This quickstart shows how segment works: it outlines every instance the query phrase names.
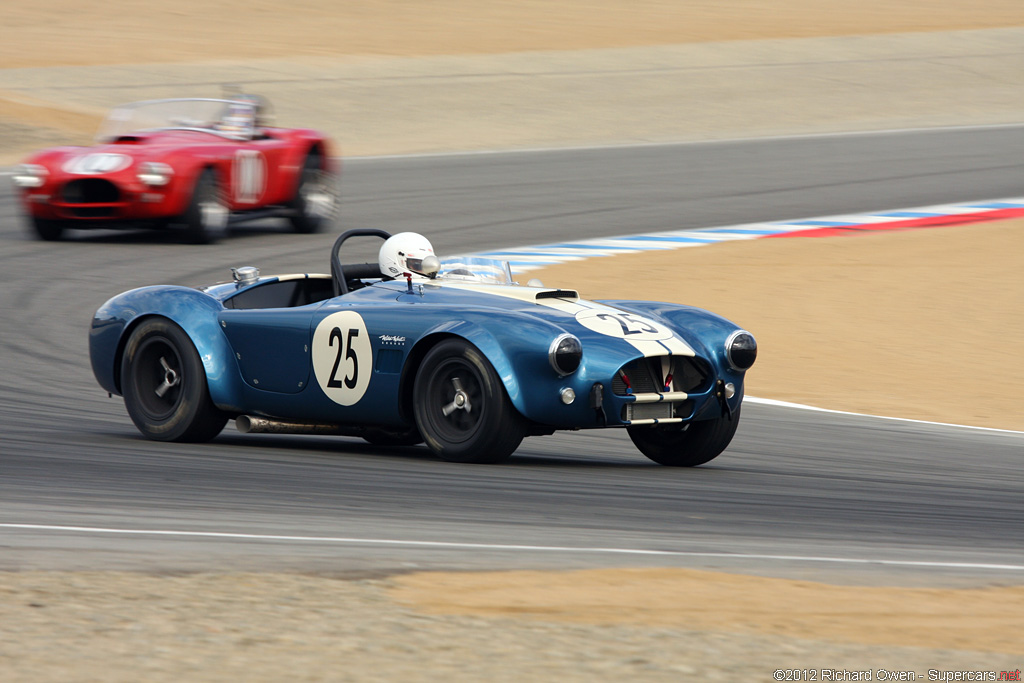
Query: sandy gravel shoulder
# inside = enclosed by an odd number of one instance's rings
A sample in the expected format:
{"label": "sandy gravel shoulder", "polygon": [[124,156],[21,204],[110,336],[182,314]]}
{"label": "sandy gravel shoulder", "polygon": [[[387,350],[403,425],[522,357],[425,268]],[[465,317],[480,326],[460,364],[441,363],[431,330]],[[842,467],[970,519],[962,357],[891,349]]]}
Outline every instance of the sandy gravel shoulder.
{"label": "sandy gravel shoulder", "polygon": [[402,680],[588,681],[771,680],[775,669],[833,669],[853,671],[911,671],[924,681],[928,670],[1014,671],[1021,665],[1018,645],[1024,596],[1020,587],[954,591],[828,587],[812,583],[735,577],[682,570],[637,569],[557,573],[433,574],[358,581],[282,574],[208,574],[153,576],[135,573],[0,573],[0,673],[5,681],[247,681]]}
{"label": "sandy gravel shoulder", "polygon": [[853,7],[843,0],[733,0],[728,3],[679,3],[660,0],[561,0],[555,4],[546,0],[397,0],[362,0],[357,3],[340,3],[329,0],[301,0],[285,5],[272,0],[179,0],[173,4],[156,5],[146,0],[115,0],[103,3],[82,3],[76,0],[48,0],[45,4],[7,3],[0,16],[0,64],[7,68],[146,63],[332,55],[416,56],[576,50],[740,40],[984,29],[1024,25],[1024,7],[1015,0],[983,0],[981,5],[963,0],[911,2],[886,0],[861,0]]}

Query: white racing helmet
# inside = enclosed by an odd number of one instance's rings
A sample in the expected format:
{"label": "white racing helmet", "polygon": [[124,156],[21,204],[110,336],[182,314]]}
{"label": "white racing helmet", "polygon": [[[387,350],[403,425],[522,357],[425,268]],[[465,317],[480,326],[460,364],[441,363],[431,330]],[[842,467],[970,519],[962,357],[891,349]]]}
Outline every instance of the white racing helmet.
{"label": "white racing helmet", "polygon": [[[431,243],[423,236],[417,233],[409,232],[404,232],[392,236],[385,241],[379,252],[379,266],[383,275],[388,278],[398,278],[408,273],[431,278],[437,272],[436,265],[436,259]],[[424,267],[424,260],[433,256],[431,260],[435,266],[432,270]]]}

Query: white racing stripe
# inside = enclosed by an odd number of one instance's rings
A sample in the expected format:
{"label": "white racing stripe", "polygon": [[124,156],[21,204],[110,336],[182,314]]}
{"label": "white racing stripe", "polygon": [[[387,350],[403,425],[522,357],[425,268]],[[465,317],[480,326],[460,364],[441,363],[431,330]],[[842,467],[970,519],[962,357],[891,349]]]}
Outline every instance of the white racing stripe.
{"label": "white racing stripe", "polygon": [[[612,317],[625,319],[621,310],[600,303],[578,298],[537,298],[537,294],[542,291],[551,291],[529,287],[477,284],[465,282],[447,282],[439,280],[430,283],[436,286],[481,292],[492,295],[526,302],[554,309],[575,317],[584,326],[614,339],[620,339],[629,344],[646,357],[661,356],[668,354],[692,357],[696,355],[692,348],[667,328],[638,314],[629,313],[630,318],[637,323],[659,330],[660,334],[655,334],[656,339],[641,334],[631,335],[636,329],[631,330],[630,335],[609,334],[602,329],[606,326],[593,326],[580,319],[580,314],[590,311],[606,312]],[[615,330],[619,329],[617,322],[608,326]]]}
{"label": "white racing stripe", "polygon": [[[623,338],[626,342],[632,345],[646,357],[659,356],[664,356],[666,352],[675,355],[694,357],[696,355],[693,349],[675,334],[667,334],[656,340],[646,339]],[[623,313],[617,309],[597,302],[580,299],[580,305],[589,310],[595,310],[606,311],[612,314]],[[668,328],[664,327],[646,319],[642,316],[630,313],[630,315],[647,322],[669,332]]]}
{"label": "white racing stripe", "polygon": [[797,562],[808,562],[962,569],[1024,571],[1024,565],[1010,564],[900,560],[873,558],[850,558],[804,555],[783,555],[740,553],[657,550],[631,548],[555,546],[508,544],[489,544],[457,542],[317,536],[273,535],[268,534],[113,528],[31,524],[0,523],[0,528],[85,534],[140,535],[171,537],[249,540],[253,541],[331,544],[360,544],[431,548],[449,548],[506,551],[581,553],[729,559],[749,559]]}

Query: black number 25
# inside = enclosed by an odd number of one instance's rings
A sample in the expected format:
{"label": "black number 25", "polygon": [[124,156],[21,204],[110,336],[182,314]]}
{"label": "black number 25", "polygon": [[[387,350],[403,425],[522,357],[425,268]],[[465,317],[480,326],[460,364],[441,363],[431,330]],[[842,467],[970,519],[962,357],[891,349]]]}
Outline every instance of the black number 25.
{"label": "black number 25", "polygon": [[[624,336],[645,333],[657,333],[658,329],[648,324],[642,319],[637,319],[626,313],[611,314],[607,313],[601,313],[596,316],[603,320],[613,320],[618,323]],[[630,325],[636,325],[637,327],[630,327]]]}
{"label": "black number 25", "polygon": [[[352,374],[344,379],[344,386],[350,390],[356,386],[358,377],[358,359],[352,344],[353,338],[359,335],[359,329],[348,329],[347,334],[347,343],[340,328],[336,327],[331,330],[329,341],[331,347],[335,346],[335,338],[338,342],[338,348],[331,375],[327,384],[329,388],[341,388],[343,384],[337,377],[338,369],[342,359],[343,353],[346,360],[351,360],[352,366]],[[347,351],[343,350],[347,345]]]}

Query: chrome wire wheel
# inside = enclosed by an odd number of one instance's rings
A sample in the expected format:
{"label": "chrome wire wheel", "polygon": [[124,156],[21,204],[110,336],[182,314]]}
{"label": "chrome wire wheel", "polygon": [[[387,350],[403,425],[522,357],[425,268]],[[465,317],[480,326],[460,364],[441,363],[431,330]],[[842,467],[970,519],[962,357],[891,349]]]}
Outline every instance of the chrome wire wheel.
{"label": "chrome wire wheel", "polygon": [[337,198],[334,188],[334,176],[320,169],[303,171],[305,176],[300,190],[302,198],[302,204],[304,213],[307,218],[313,220],[328,220],[334,217],[338,204]]}
{"label": "chrome wire wheel", "polygon": [[207,244],[216,242],[226,233],[230,215],[230,210],[227,199],[212,169],[207,169],[202,172],[197,180],[190,203],[181,219],[185,229],[185,241],[195,244]]}
{"label": "chrome wire wheel", "polygon": [[305,234],[317,232],[336,217],[339,202],[336,176],[325,168],[323,159],[317,152],[311,152],[307,157],[301,170],[295,194],[289,205],[292,211],[290,219],[294,232]]}
{"label": "chrome wire wheel", "polygon": [[212,232],[219,232],[224,230],[228,224],[229,210],[220,193],[215,189],[209,193],[199,202],[199,208],[200,220],[204,230]]}

